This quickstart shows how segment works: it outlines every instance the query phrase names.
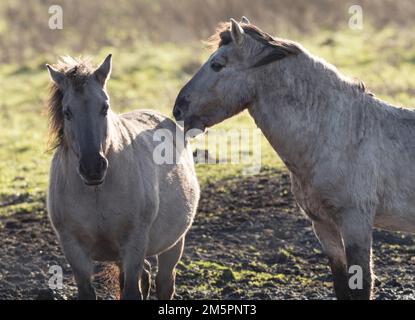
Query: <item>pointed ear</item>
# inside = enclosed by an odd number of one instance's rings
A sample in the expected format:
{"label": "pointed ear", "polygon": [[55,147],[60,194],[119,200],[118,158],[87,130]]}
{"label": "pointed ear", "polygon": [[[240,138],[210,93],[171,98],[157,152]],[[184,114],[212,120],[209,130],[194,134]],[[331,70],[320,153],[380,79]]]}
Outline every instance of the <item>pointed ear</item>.
{"label": "pointed ear", "polygon": [[232,18],[230,19],[231,25],[231,35],[232,39],[238,47],[241,47],[243,43],[245,35],[245,33],[241,26]]}
{"label": "pointed ear", "polygon": [[46,64],[47,70],[48,68],[49,75],[51,79],[58,87],[62,88],[64,87],[65,79],[65,74],[57,70],[48,64]]}
{"label": "pointed ear", "polygon": [[250,23],[249,19],[245,16],[242,16],[240,23],[249,24],[250,24]]}
{"label": "pointed ear", "polygon": [[106,82],[109,77],[111,70],[111,64],[112,54],[109,54],[102,63],[94,72],[94,74],[99,83],[103,86],[104,86]]}

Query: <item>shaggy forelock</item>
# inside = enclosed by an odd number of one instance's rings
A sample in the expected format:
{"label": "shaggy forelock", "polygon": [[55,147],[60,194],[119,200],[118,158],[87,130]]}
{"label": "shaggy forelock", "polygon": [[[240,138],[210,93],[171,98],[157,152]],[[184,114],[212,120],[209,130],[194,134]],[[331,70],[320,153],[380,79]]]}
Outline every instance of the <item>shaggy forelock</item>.
{"label": "shaggy forelock", "polygon": [[[62,104],[63,94],[60,88],[52,81],[49,86],[49,96],[47,104],[47,112],[49,119],[49,125],[48,142],[50,149],[53,149],[64,144],[63,137],[63,130],[64,118],[62,108]],[[93,66],[88,58],[73,58],[68,56],[60,57],[59,62],[52,66],[60,72],[64,73],[69,81],[70,81],[75,90],[81,90],[87,80],[92,74],[94,70]]]}

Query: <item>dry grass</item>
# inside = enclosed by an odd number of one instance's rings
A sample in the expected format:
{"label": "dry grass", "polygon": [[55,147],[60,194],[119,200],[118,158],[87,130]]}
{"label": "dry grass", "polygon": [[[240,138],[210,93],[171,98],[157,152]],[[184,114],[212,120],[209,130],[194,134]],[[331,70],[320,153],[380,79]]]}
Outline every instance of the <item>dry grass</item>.
{"label": "dry grass", "polygon": [[[402,28],[415,26],[415,7],[412,0],[383,0],[379,1],[363,0],[358,1],[340,0],[255,0],[122,0],[118,1],[108,0],[44,0],[40,1],[10,0],[0,2],[0,62],[20,62],[39,53],[59,51],[65,48],[75,52],[90,51],[103,46],[125,47],[144,39],[152,41],[183,43],[207,38],[214,29],[218,22],[245,15],[264,29],[274,33],[282,33],[286,35],[311,33],[324,29],[344,29],[347,25],[349,17],[348,8],[353,4],[359,4],[363,6],[365,22],[380,28],[392,23]],[[60,4],[64,12],[64,29],[58,31],[48,29],[48,7],[53,4]]]}

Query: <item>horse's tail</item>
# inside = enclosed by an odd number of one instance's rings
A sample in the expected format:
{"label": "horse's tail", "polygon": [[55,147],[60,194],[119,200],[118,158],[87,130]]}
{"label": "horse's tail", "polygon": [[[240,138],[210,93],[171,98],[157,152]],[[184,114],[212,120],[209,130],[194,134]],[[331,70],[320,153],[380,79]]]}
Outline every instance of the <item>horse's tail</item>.
{"label": "horse's tail", "polygon": [[[99,265],[100,268],[94,277],[94,284],[96,284],[96,290],[99,296],[110,297],[114,299],[120,299],[121,295],[120,280],[120,270],[118,265],[114,263],[104,263]],[[148,259],[144,259],[143,274],[141,280],[146,282],[142,282],[142,286],[146,286],[143,293],[144,299],[148,299],[149,294],[151,286],[151,264]]]}
{"label": "horse's tail", "polygon": [[117,265],[113,263],[106,263],[101,266],[99,271],[95,275],[95,281],[97,284],[97,292],[101,291],[104,296],[110,296],[116,299],[120,299],[119,273],[119,269]]}

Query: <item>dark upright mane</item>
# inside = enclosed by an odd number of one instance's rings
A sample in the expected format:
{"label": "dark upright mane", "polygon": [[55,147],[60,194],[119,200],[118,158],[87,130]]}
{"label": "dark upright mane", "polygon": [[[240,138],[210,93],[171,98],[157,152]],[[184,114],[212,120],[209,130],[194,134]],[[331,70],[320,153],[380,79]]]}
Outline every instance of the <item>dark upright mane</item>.
{"label": "dark upright mane", "polygon": [[[50,82],[49,87],[49,95],[47,103],[47,111],[49,119],[48,143],[49,149],[54,149],[60,146],[64,145],[63,136],[64,117],[62,109],[62,102],[63,94],[61,90],[54,82]],[[88,60],[83,58],[61,57],[58,62],[58,63],[53,66],[59,71],[64,73],[71,84],[76,90],[81,90],[86,80],[87,80],[94,70]]]}
{"label": "dark upright mane", "polygon": [[[263,44],[272,48],[271,53],[258,61],[251,67],[254,68],[262,66],[289,56],[297,55],[303,51],[296,43],[288,40],[273,37],[264,32],[254,25],[250,24],[240,23],[240,25],[246,34],[255,40]],[[220,23],[217,28],[215,33],[206,41],[207,45],[215,50],[221,47],[232,43],[232,38],[230,30],[231,25],[228,21],[224,23]],[[353,84],[358,90],[373,96],[373,93],[367,91],[364,82],[356,79]]]}
{"label": "dark upright mane", "polygon": [[[273,49],[271,53],[251,67],[258,67],[269,63],[292,55],[296,55],[302,52],[301,48],[291,41],[273,37],[259,29],[259,28],[251,24],[240,23],[240,25],[246,34],[255,40]],[[220,23],[217,28],[215,34],[210,37],[207,42],[208,45],[216,50],[222,46],[230,44],[232,40],[230,29],[230,22]]]}

